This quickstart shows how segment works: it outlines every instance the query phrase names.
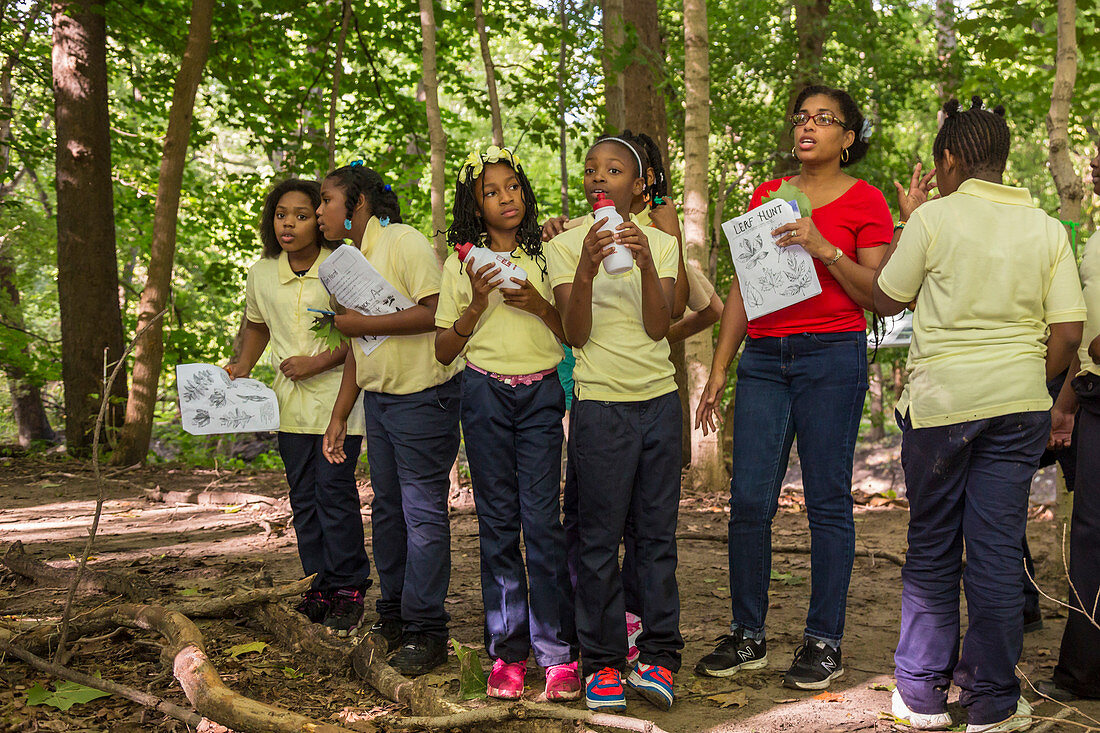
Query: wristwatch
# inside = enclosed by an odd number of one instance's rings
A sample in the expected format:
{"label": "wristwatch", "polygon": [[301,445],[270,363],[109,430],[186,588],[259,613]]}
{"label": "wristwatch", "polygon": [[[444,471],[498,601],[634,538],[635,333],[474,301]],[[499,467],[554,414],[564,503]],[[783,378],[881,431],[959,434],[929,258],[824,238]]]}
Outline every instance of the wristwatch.
{"label": "wristwatch", "polygon": [[829,260],[823,261],[826,267],[829,267],[836,264],[843,256],[843,251],[839,248],[834,246],[836,251],[834,257]]}

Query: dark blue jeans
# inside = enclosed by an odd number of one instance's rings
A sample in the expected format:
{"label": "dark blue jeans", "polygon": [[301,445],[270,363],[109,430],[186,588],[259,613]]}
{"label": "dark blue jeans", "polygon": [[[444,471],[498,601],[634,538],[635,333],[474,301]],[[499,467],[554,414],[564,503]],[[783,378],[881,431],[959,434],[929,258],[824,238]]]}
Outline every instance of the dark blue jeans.
{"label": "dark blue jeans", "polygon": [[333,591],[345,587],[365,589],[370,585],[370,566],[364,543],[364,534],[358,493],[354,474],[361,448],[362,436],[348,436],[344,442],[345,462],[331,465],[322,455],[322,435],[278,432],[278,446],[290,488],[289,497],[300,559],[306,576],[316,574],[311,586],[312,591]]}
{"label": "dark blue jeans", "polygon": [[408,395],[364,392],[368,459],[374,496],[372,507],[373,549],[381,593],[376,608],[382,618],[403,620],[405,630],[446,638],[449,617],[444,608],[450,573],[450,539],[448,511],[449,472],[457,455],[459,443],[459,409],[462,373],[440,385]]}
{"label": "dark blue jeans", "polygon": [[[897,416],[903,431],[902,458],[910,516],[906,562],[902,570],[901,634],[895,656],[897,687],[907,706],[916,713],[934,714],[944,711],[951,679],[961,688],[960,703],[969,709],[969,724],[994,724],[1015,713],[1020,687],[1014,671],[1023,646],[1023,589],[1020,578],[1029,489],[1049,435],[1050,417],[1047,411],[1017,413],[936,427],[913,428],[908,417]],[[968,626],[960,651],[959,577],[966,589]],[[965,543],[967,567],[961,566]]]}
{"label": "dark blue jeans", "polygon": [[575,401],[571,409],[569,455],[577,480],[579,547],[576,619],[585,676],[607,667],[623,668],[627,651],[624,597],[617,554],[630,516],[635,534],[635,566],[645,590],[638,602],[643,630],[637,641],[641,663],[659,665],[674,672],[679,669],[683,642],[679,629],[680,604],[676,576],[677,559],[675,535],[680,491],[680,444],[681,412],[678,394],[674,392],[645,401],[623,402]]}
{"label": "dark blue jeans", "polygon": [[[559,498],[564,392],[554,375],[529,385],[509,386],[471,369],[464,374],[461,416],[479,526],[482,596],[485,613],[485,644],[490,657],[510,663],[525,661],[533,648],[535,661],[543,668],[577,658],[572,598],[565,558],[565,538],[560,516]],[[520,544],[521,529],[526,555],[526,568]]]}
{"label": "dark blue jeans", "polygon": [[846,601],[854,555],[854,525],[852,511],[851,483],[854,449],[867,386],[866,336],[862,331],[749,338],[739,362],[735,400],[729,535],[729,563],[733,626],[755,635],[764,633],[771,568],[771,525],[793,441],[797,435],[811,540],[811,597],[804,634],[837,644],[843,636]]}

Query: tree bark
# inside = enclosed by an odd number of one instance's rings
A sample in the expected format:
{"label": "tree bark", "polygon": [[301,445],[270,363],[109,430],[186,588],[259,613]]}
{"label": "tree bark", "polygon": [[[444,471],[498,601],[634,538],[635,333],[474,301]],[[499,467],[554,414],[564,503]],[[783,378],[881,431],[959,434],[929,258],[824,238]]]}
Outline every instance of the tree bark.
{"label": "tree bark", "polygon": [[[9,387],[13,417],[17,427],[18,443],[25,448],[30,446],[33,441],[54,441],[56,436],[49,423],[41,396],[41,385],[30,379],[25,369],[18,363],[9,363],[2,366]],[[19,330],[24,327],[20,296],[15,280],[15,267],[5,248],[0,254],[0,297],[7,301],[0,304],[0,310],[7,324]],[[20,350],[25,358],[30,359],[29,350],[26,345]]]}
{"label": "tree bark", "polygon": [[624,127],[636,132],[643,132],[653,137],[667,163],[669,159],[668,136],[668,126],[663,86],[664,54],[660,31],[657,0],[622,0],[622,15],[634,29],[638,45],[622,75],[622,88],[631,90],[629,96],[624,93]]}
{"label": "tree bark", "polygon": [[446,257],[445,220],[445,170],[446,136],[442,125],[438,94],[438,78],[436,56],[436,24],[434,14],[434,0],[419,0],[422,41],[422,68],[430,146],[431,198],[433,238],[437,254],[441,260]]}
{"label": "tree bark", "polygon": [[870,378],[869,382],[870,402],[870,415],[871,427],[867,435],[868,440],[874,441],[882,439],[885,435],[884,389],[882,363],[874,360],[869,366]]}
{"label": "tree bark", "polygon": [[[86,455],[91,445],[106,365],[121,357],[124,347],[119,299],[111,168],[104,2],[97,0],[53,0],[52,66],[55,101],[58,286],[67,446],[71,454]],[[118,379],[111,399],[126,401],[126,383]],[[118,422],[118,412],[112,411],[110,425]]]}
{"label": "tree bark", "polygon": [[126,407],[126,418],[113,461],[124,466],[144,461],[148,450],[163,358],[163,320],[153,318],[164,309],[170,292],[176,242],[176,233],[180,195],[196,95],[210,47],[214,0],[193,0],[187,42],[176,81],[162,153],[154,215],[150,260],[145,284],[138,306],[137,332],[151,323],[148,334],[136,344],[130,397]]}
{"label": "tree bark", "polygon": [[[936,0],[934,12],[934,23],[936,35],[937,58],[940,72],[940,80],[937,84],[937,92],[941,102],[945,102],[954,94],[958,84],[958,71],[955,60],[958,40],[955,25],[956,9],[954,0]],[[942,109],[939,113],[939,121],[942,125]]]}
{"label": "tree bark", "polygon": [[1077,71],[1076,12],[1076,0],[1057,0],[1057,49],[1054,80],[1049,111],[1046,119],[1049,141],[1049,166],[1060,200],[1059,216],[1065,222],[1079,223],[1081,219],[1084,188],[1082,180],[1074,168],[1069,141],[1069,118]]}
{"label": "tree bark", "polygon": [[350,0],[344,0],[343,5],[340,32],[335,53],[332,87],[330,93],[327,138],[328,167],[330,171],[335,169],[335,133],[337,104],[339,96],[339,90],[343,69],[343,58],[351,12],[351,5]]}
{"label": "tree bark", "polygon": [[560,186],[562,207],[561,212],[563,216],[569,217],[569,186],[566,109],[566,86],[568,78],[567,65],[568,4],[571,0],[559,0],[559,22],[561,37],[559,51],[559,59],[557,72],[558,88],[557,102],[558,106],[559,142]]}
{"label": "tree bark", "polygon": [[[827,21],[832,0],[794,0],[794,16],[797,39],[797,51],[788,99],[787,113],[793,112],[793,104],[799,92],[807,85],[818,82],[824,43],[829,31]],[[793,143],[790,126],[785,124],[777,148],[776,176],[791,175],[798,171],[800,163],[792,151]]]}
{"label": "tree bark", "polygon": [[492,144],[499,146],[504,146],[503,129],[499,99],[497,91],[495,75],[495,68],[492,58],[483,9],[483,0],[474,0],[475,20],[478,34],[481,53],[485,70],[490,109],[492,134]]}
{"label": "tree bark", "polygon": [[[705,272],[709,269],[709,260],[707,228],[709,136],[710,122],[709,34],[706,0],[683,0],[685,51],[684,204],[684,247],[687,264]],[[713,353],[712,332],[708,329],[687,339],[686,348],[689,406],[685,419],[691,435],[691,477],[694,485],[716,490],[726,481],[718,432],[712,431],[708,436],[695,426],[691,406],[697,404],[708,379]]]}
{"label": "tree bark", "polygon": [[625,30],[623,16],[623,0],[602,0],[602,25],[604,48],[602,59],[604,80],[607,128],[612,131],[620,131],[626,127],[625,93],[622,73],[616,68],[625,40]]}

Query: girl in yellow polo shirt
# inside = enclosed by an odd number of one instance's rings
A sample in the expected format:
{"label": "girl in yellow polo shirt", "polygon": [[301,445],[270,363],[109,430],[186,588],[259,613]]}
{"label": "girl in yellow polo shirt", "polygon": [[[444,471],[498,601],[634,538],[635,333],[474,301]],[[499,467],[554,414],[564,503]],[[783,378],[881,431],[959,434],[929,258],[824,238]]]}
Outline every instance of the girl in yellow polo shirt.
{"label": "girl in yellow polo shirt", "polygon": [[231,378],[247,376],[268,345],[276,373],[274,386],[280,409],[279,451],[285,466],[300,558],[305,575],[317,574],[297,609],[313,622],[322,623],[345,636],[357,627],[362,615],[362,594],[371,581],[354,472],[362,443],[363,419],[359,409],[351,415],[342,444],[343,459],[333,464],[322,457],[322,437],[340,386],[347,346],[329,352],[310,330],[314,317],[308,308],[327,309],[330,298],[318,278],[318,267],[330,254],[319,231],[315,211],[320,202],[320,186],[315,182],[291,178],[277,185],[266,198],[260,225],[264,256],[249,269],[246,288],[246,313],[240,355],[224,368]]}
{"label": "girl in yellow polo shirt", "polygon": [[[572,604],[558,500],[565,400],[555,369],[562,358],[563,331],[560,316],[549,302],[551,295],[534,194],[521,165],[510,151],[493,146],[470,155],[460,168],[448,241],[456,247],[469,242],[505,255],[526,272],[526,280],[511,278],[503,283],[500,266],[463,264],[455,252],[446,260],[436,318],[436,357],[440,363],[450,363],[461,353],[466,359],[461,414],[479,524],[486,649],[495,662],[486,689],[491,697],[516,698],[522,695],[528,655],[533,650],[535,662],[545,670],[545,695],[550,700],[574,699],[580,695]],[[520,544],[521,527],[526,551],[526,574]]]}
{"label": "girl in yellow polo shirt", "polygon": [[330,461],[342,461],[347,418],[363,391],[367,449],[374,498],[372,504],[373,550],[381,591],[376,607],[380,618],[370,631],[384,636],[390,649],[401,647],[389,662],[399,672],[408,676],[423,674],[446,660],[449,617],[444,608],[450,573],[450,537],[447,511],[448,475],[459,448],[458,412],[461,386],[461,364],[442,365],[434,357],[434,319],[440,284],[440,265],[427,239],[415,229],[402,223],[397,197],[379,174],[358,162],[334,170],[323,180],[317,213],[322,231],[330,239],[350,239],[390,285],[416,305],[391,314],[370,316],[349,311],[335,316],[335,326],[347,336],[386,336],[385,340],[366,356],[354,343],[348,354],[343,381],[325,436],[325,452]]}

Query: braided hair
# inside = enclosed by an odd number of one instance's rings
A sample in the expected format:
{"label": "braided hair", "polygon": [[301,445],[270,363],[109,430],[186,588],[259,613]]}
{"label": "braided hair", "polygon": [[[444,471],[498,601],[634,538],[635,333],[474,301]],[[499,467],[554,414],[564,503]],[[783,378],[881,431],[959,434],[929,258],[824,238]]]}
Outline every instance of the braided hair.
{"label": "braided hair", "polygon": [[[479,245],[484,245],[489,236],[479,212],[476,187],[484,176],[483,172],[475,178],[471,177],[464,182],[461,175],[457,183],[450,227],[446,231],[447,241],[453,247],[469,242]],[[538,222],[538,204],[530,182],[519,162],[512,166],[508,159],[503,158],[495,162],[507,165],[513,169],[520,187],[521,199],[524,205],[524,214],[516,230],[515,239],[518,248],[538,264],[544,278],[548,275],[541,234],[541,228]],[[460,271],[464,265],[459,263]]]}
{"label": "braided hair", "polygon": [[971,98],[971,108],[961,111],[958,99],[950,99],[943,107],[945,118],[933,144],[934,160],[941,161],[945,150],[949,150],[958,161],[963,175],[969,177],[981,174],[999,175],[1004,171],[1010,147],[1010,136],[1003,106],[999,105],[992,110],[984,109],[982,99],[976,95]]}
{"label": "braided hair", "polygon": [[[282,250],[275,231],[274,220],[278,203],[285,194],[292,192],[299,192],[308,196],[314,212],[321,204],[320,187],[316,181],[295,178],[291,178],[278,183],[269,193],[265,199],[260,220],[260,235],[263,248],[263,258],[276,258],[281,254]],[[339,242],[328,242],[317,228],[316,237],[319,244],[331,248],[338,246]]]}
{"label": "braided hair", "polygon": [[388,184],[384,184],[380,175],[372,169],[367,167],[359,160],[351,164],[340,167],[329,173],[324,180],[332,180],[344,193],[347,210],[346,218],[351,220],[360,195],[364,195],[372,214],[382,220],[388,219],[390,223],[402,223],[399,200]]}
{"label": "braided hair", "polygon": [[855,164],[865,156],[869,148],[869,138],[864,133],[864,123],[865,119],[858,105],[847,91],[822,85],[808,85],[798,94],[790,112],[795,113],[799,111],[806,99],[812,96],[821,95],[828,97],[838,105],[844,128],[854,133],[856,139],[847,149],[848,155],[846,160],[842,160],[840,164],[842,168]]}

